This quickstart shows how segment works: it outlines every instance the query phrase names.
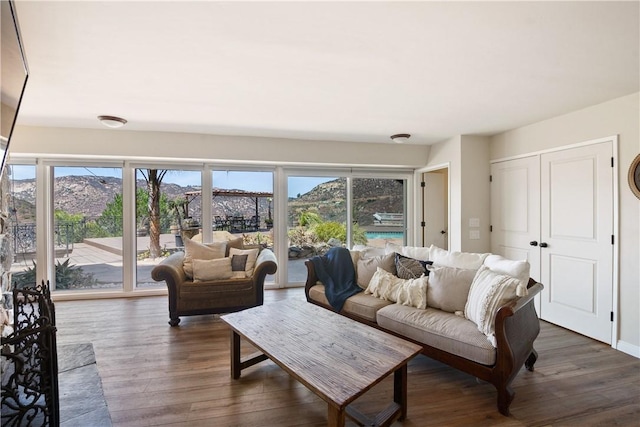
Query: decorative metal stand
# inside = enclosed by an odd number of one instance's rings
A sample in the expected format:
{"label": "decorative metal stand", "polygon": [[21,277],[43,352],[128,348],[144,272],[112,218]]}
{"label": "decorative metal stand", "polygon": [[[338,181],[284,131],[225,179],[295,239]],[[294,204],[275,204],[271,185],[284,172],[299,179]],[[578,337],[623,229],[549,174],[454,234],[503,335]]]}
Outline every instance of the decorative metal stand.
{"label": "decorative metal stand", "polygon": [[1,417],[3,426],[59,426],[58,366],[56,341],[55,310],[50,294],[49,285],[43,281],[41,285],[30,288],[13,290],[14,312],[14,332],[2,341],[1,356],[4,360],[2,376]]}

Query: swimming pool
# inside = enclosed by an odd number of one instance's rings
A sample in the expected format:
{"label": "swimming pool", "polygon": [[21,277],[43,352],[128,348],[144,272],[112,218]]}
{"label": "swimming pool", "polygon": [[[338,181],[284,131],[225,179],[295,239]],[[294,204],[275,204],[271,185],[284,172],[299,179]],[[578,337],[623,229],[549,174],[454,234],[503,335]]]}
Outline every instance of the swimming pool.
{"label": "swimming pool", "polygon": [[404,234],[403,232],[385,232],[368,231],[366,234],[367,239],[402,239]]}

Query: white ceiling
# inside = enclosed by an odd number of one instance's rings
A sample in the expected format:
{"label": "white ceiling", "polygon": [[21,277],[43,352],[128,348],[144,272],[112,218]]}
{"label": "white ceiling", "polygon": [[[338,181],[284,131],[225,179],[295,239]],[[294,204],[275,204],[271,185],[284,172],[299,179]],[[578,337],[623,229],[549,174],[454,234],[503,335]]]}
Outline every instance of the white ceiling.
{"label": "white ceiling", "polygon": [[102,128],[95,117],[102,114],[122,116],[129,121],[125,129],[388,143],[391,133],[412,133],[411,143],[430,144],[458,134],[494,134],[639,91],[640,69],[639,2],[344,2],[28,1],[17,0],[17,11],[31,74],[18,120],[20,125]]}

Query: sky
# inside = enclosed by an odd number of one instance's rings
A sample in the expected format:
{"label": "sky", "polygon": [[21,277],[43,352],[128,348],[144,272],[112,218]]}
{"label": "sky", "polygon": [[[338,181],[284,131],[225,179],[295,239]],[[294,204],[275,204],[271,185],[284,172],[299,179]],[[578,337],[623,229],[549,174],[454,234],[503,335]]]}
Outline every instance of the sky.
{"label": "sky", "polygon": [[[273,172],[247,171],[213,171],[213,186],[217,188],[232,189],[239,189],[247,191],[266,192],[273,192]],[[96,167],[92,168],[78,167],[55,167],[55,177],[66,176],[84,176],[113,177],[122,178],[122,172],[120,168],[102,168]],[[319,184],[333,180],[335,177],[297,177],[289,177],[288,184],[288,197],[295,197],[299,194],[305,194]],[[165,175],[163,182],[186,186],[200,186],[200,171],[172,170]],[[11,165],[11,178],[15,180],[30,179],[35,178],[35,166]]]}

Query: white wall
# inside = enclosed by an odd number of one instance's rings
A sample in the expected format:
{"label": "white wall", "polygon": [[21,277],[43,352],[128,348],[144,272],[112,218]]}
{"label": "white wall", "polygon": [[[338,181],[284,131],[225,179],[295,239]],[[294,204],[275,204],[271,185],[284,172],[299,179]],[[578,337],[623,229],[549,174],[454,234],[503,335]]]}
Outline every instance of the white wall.
{"label": "white wall", "polygon": [[617,237],[619,244],[619,308],[617,312],[619,323],[617,348],[640,358],[640,201],[632,194],[627,182],[627,175],[630,164],[640,150],[640,92],[571,113],[509,131],[492,137],[490,147],[490,156],[492,160],[510,157],[582,142],[612,135],[619,135],[618,160],[619,212],[619,233]]}
{"label": "white wall", "polygon": [[[480,136],[459,135],[446,141],[431,146],[428,160],[426,164],[427,168],[449,163],[450,188],[449,192],[451,199],[450,208],[449,249],[453,251],[476,252],[488,252],[490,248],[490,237],[488,230],[490,215],[490,185],[489,138]],[[480,239],[476,240],[470,238],[469,218],[479,218],[481,227],[473,229],[480,230]]]}
{"label": "white wall", "polygon": [[429,150],[428,146],[412,144],[367,144],[348,142],[302,140],[160,132],[139,132],[120,129],[91,130],[87,129],[33,127],[21,126],[16,128],[11,144],[10,151],[13,155],[20,154],[89,155],[121,158],[154,158],[174,161],[182,159],[205,161],[235,161],[245,163],[251,162],[273,164],[313,164],[367,166],[399,168],[416,168],[425,164]]}
{"label": "white wall", "polygon": [[[463,251],[470,252],[484,253],[490,251],[491,241],[489,232],[490,218],[490,182],[489,137],[464,135],[461,139],[461,180],[462,184],[461,217],[461,246]],[[469,222],[471,218],[479,219],[480,227],[471,227]],[[470,231],[477,231],[480,235],[480,239],[471,239]]]}

